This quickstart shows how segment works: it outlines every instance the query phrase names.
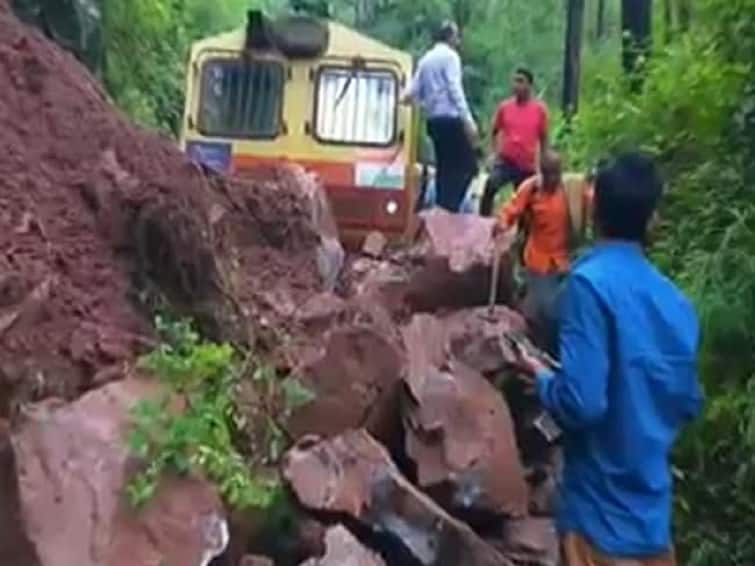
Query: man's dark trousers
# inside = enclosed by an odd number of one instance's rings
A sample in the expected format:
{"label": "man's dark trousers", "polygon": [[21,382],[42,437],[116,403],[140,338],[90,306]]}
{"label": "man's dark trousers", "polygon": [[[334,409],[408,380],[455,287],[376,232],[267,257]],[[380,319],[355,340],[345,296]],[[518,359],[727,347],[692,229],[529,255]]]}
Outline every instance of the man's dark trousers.
{"label": "man's dark trousers", "polygon": [[436,167],[436,204],[451,212],[458,212],[466,194],[467,189],[478,170],[475,153],[466,131],[463,119],[454,117],[435,117],[427,120],[428,133],[434,144]]}
{"label": "man's dark trousers", "polygon": [[507,184],[512,183],[515,189],[523,182],[534,175],[534,171],[530,171],[523,169],[512,163],[499,157],[496,161],[488,178],[481,201],[480,208],[480,214],[483,216],[491,216],[496,194],[501,188]]}

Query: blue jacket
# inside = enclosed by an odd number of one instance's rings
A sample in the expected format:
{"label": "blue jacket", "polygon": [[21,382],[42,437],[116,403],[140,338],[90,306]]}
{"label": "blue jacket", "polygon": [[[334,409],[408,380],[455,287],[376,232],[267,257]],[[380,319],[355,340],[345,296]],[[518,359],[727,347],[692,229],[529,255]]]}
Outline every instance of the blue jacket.
{"label": "blue jacket", "polygon": [[542,403],[564,430],[564,467],[559,494],[558,528],[561,533],[575,532],[583,536],[600,551],[616,557],[640,557],[661,554],[671,547],[672,481],[669,466],[669,452],[680,428],[699,412],[703,401],[695,370],[700,328],[693,307],[678,289],[652,266],[638,245],[626,242],[608,242],[597,245],[575,264],[562,292],[559,330],[561,368],[557,373],[543,372],[537,376],[537,388]]}

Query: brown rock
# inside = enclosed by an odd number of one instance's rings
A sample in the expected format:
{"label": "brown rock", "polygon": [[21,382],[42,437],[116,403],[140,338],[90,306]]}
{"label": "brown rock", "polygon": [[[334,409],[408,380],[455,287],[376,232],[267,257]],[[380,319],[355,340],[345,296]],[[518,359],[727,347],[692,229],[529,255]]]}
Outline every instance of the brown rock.
{"label": "brown rock", "polygon": [[[224,566],[236,566],[243,555],[253,555],[269,557],[277,564],[284,566],[294,566],[313,557],[323,556],[326,552],[325,539],[328,526],[311,517],[305,510],[292,503],[286,506],[285,519],[274,512],[270,513],[261,510],[252,515],[259,515],[256,527],[253,531],[241,532],[231,530],[231,543],[224,556],[225,562],[220,562]],[[233,553],[234,545],[243,550],[238,554]],[[245,514],[249,514],[248,509]]]}
{"label": "brown rock", "polygon": [[488,264],[492,258],[494,244],[493,237],[494,219],[467,214],[456,214],[450,213],[439,207],[420,213],[421,222],[419,238],[415,251],[434,256],[447,258],[451,271],[462,272],[471,266],[478,263]]}
{"label": "brown rock", "polygon": [[21,302],[26,296],[28,284],[21,275],[15,272],[9,272],[0,275],[0,308],[4,308],[9,307]]}
{"label": "brown rock", "polygon": [[446,338],[448,351],[459,361],[487,377],[492,377],[518,359],[517,353],[509,342],[503,339],[504,334],[512,332],[524,334],[527,330],[526,321],[519,313],[504,306],[497,306],[491,311],[488,307],[460,310],[443,317],[443,323],[446,329]]}
{"label": "brown rock", "polygon": [[124,491],[129,463],[125,440],[128,411],[138,400],[153,393],[153,387],[145,382],[128,379],[89,393],[72,404],[55,407],[52,403],[35,405],[26,411],[26,419],[11,439],[16,462],[20,513],[26,535],[32,544],[40,566],[58,566],[64,564],[83,566],[132,566],[136,564],[161,564],[165,566],[208,565],[211,559],[221,554],[227,545],[228,534],[222,504],[214,490],[205,481],[189,478],[165,479],[153,500],[137,514],[125,502]]}
{"label": "brown rock", "polygon": [[434,209],[421,214],[422,222],[418,244],[410,251],[410,256],[422,266],[413,275],[406,299],[413,312],[433,312],[440,309],[470,307],[488,304],[494,252],[505,254],[501,262],[497,296],[500,303],[510,303],[514,292],[512,263],[508,254],[513,238],[496,251],[493,236],[494,220],[474,215],[452,214],[440,209]]}
{"label": "brown rock", "polygon": [[384,234],[378,231],[373,231],[367,235],[362,246],[362,253],[368,257],[377,258],[382,256],[388,241]]}
{"label": "brown rock", "polygon": [[406,378],[408,397],[404,407],[407,455],[416,463],[418,485],[431,492],[444,507],[464,516],[487,514],[521,517],[527,513],[528,491],[518,453],[511,416],[504,397],[477,372],[448,354],[448,329],[444,322],[430,315],[415,315],[410,325],[404,329],[404,338],[409,360]]}
{"label": "brown rock", "polygon": [[297,319],[308,329],[323,331],[334,324],[339,317],[343,315],[347,307],[346,301],[332,293],[325,292],[315,295],[305,302],[297,311]]}
{"label": "brown rock", "polygon": [[[385,449],[364,430],[347,432],[333,439],[321,440],[311,437],[303,439],[285,456],[283,471],[284,477],[302,504],[312,510],[348,515],[373,531],[392,535],[415,560],[426,566],[509,566],[509,562],[480,538],[466,525],[452,518],[428,497],[417,490],[402,476]],[[388,557],[389,564],[395,562]]]}
{"label": "brown rock", "polygon": [[504,546],[506,550],[506,555],[513,560],[515,564],[520,564],[524,566],[559,566],[559,548],[558,537],[552,520],[543,518],[526,518],[507,522],[504,529]]}
{"label": "brown rock", "polygon": [[274,562],[270,559],[266,557],[260,556],[251,556],[244,556],[238,566],[275,566]]}
{"label": "brown rock", "polygon": [[327,436],[338,434],[348,429],[364,427],[380,439],[388,441],[396,434],[400,419],[398,411],[398,397],[400,378],[403,368],[403,358],[400,349],[378,328],[371,325],[354,324],[334,330],[321,338],[324,348],[309,353],[294,372],[315,396],[313,401],[295,410],[289,422],[291,433],[297,438],[309,433]]}
{"label": "brown rock", "polygon": [[533,469],[529,480],[531,485],[529,509],[531,515],[541,517],[549,517],[554,515],[556,499],[557,499],[557,485],[556,478],[562,465],[561,460],[562,456],[560,448],[551,449],[546,455],[547,460]]}
{"label": "brown rock", "polygon": [[34,547],[25,532],[21,517],[18,488],[16,462],[10,439],[10,429],[8,423],[3,420],[0,424],[0,564],[11,566],[40,566],[40,562]]}
{"label": "brown rock", "polygon": [[319,239],[319,245],[316,250],[316,260],[325,291],[333,291],[345,259],[345,252],[339,240],[338,230],[328,197],[320,181],[316,176],[297,164],[289,163],[286,168],[276,167],[271,170],[265,167],[260,167],[255,171],[246,171],[249,177],[265,181],[277,177],[278,182],[297,192],[305,205],[311,225]]}
{"label": "brown rock", "polygon": [[[265,549],[260,549],[249,544],[252,542],[264,537],[267,513],[264,509],[241,509],[237,510],[230,510],[227,517],[230,542],[217,566],[237,566],[245,555],[252,554],[263,555],[268,554]],[[212,566],[216,566],[215,561]]]}
{"label": "brown rock", "polygon": [[229,542],[229,533],[222,504],[213,488],[202,480],[186,478],[172,478],[162,481],[158,492],[142,512],[137,514],[123,506],[117,516],[113,528],[113,539],[102,563],[107,566],[132,566],[136,564],[159,564],[167,566],[190,564],[209,565],[213,559],[223,554]]}
{"label": "brown rock", "polygon": [[344,527],[339,525],[328,530],[326,536],[326,552],[324,556],[307,560],[300,566],[387,566],[382,558],[373,552],[367,549]]}
{"label": "brown rock", "polygon": [[305,517],[298,521],[296,537],[296,549],[297,555],[304,557],[321,556],[325,554],[326,550],[326,540],[327,530],[326,526],[321,523],[310,518]]}
{"label": "brown rock", "polygon": [[[493,234],[494,220],[473,215],[450,214],[438,208],[421,214],[421,224],[417,244],[407,251],[400,252],[383,261],[364,259],[351,265],[352,292],[356,294],[368,294],[385,305],[394,316],[401,318],[416,312],[433,312],[488,304],[494,253]],[[512,301],[514,292],[512,265],[508,253],[512,241],[503,246],[498,293],[499,302],[508,303]]]}
{"label": "brown rock", "polygon": [[383,260],[365,257],[360,257],[350,264],[348,274],[351,285],[351,295],[356,296],[372,297],[376,301],[384,306],[391,312],[397,312],[404,308],[403,301],[412,272],[412,267],[404,256],[399,256],[390,260]]}
{"label": "brown rock", "polygon": [[29,328],[39,323],[45,316],[46,305],[55,281],[51,278],[47,278],[34,288],[18,305],[0,310],[0,336],[15,326]]}

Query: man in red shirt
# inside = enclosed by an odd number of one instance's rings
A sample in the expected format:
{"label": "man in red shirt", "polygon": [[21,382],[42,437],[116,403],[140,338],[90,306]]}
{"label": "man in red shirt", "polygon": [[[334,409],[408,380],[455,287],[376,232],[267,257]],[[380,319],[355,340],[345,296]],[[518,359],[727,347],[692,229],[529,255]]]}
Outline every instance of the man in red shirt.
{"label": "man in red shirt", "polygon": [[502,186],[513,183],[516,189],[523,181],[535,174],[540,156],[547,146],[548,136],[548,113],[545,104],[534,97],[532,92],[533,82],[533,73],[527,69],[520,66],[515,72],[513,82],[513,96],[503,101],[499,106],[493,118],[491,140],[495,157],[495,161],[481,200],[480,213],[484,216],[491,216],[496,194]]}

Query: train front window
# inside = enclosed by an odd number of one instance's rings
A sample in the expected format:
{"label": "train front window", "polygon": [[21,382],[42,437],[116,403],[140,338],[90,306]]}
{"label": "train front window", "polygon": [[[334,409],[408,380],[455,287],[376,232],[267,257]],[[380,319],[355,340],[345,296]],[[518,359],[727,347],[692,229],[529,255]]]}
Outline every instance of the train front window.
{"label": "train front window", "polygon": [[319,70],[317,86],[315,122],[315,137],[322,142],[356,145],[387,146],[395,140],[398,102],[398,81],[392,72],[385,70],[356,69],[333,67],[326,67]]}
{"label": "train front window", "polygon": [[238,138],[275,138],[280,132],[283,89],[285,79],[283,66],[278,62],[266,60],[228,59],[211,59],[202,66],[200,105],[198,120],[199,131],[206,136]]}

